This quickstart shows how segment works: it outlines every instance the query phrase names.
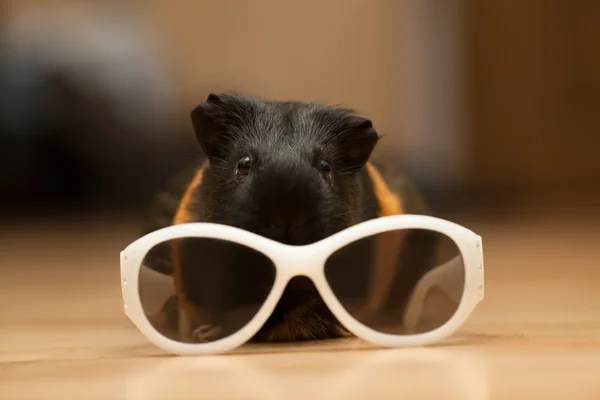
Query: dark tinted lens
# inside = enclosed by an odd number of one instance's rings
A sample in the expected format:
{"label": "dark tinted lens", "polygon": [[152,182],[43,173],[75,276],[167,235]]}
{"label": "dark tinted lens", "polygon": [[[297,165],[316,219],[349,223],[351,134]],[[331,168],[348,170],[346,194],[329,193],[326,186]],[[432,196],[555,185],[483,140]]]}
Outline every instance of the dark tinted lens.
{"label": "dark tinted lens", "polygon": [[148,319],[157,331],[174,340],[191,343],[211,342],[228,336],[243,328],[257,313],[269,294],[275,280],[275,268],[271,260],[260,252],[238,244],[222,240],[202,238],[182,238],[164,242],[156,246],[145,256],[139,278],[139,293],[144,311]]}
{"label": "dark tinted lens", "polygon": [[455,314],[461,299],[464,287],[464,268],[462,256],[456,244],[448,237],[440,233],[427,230],[411,229],[393,231],[379,234],[359,240],[342,248],[330,256],[326,263],[325,274],[330,286],[342,305],[352,316],[363,324],[379,332],[400,335],[416,334],[431,331],[445,324]]}

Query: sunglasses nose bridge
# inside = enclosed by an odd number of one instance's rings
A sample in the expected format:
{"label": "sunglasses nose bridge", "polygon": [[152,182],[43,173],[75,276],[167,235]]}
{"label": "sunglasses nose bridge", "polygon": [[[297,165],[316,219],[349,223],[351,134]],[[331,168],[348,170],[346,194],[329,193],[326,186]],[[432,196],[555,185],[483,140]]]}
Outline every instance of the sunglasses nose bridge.
{"label": "sunglasses nose bridge", "polygon": [[281,270],[291,277],[299,275],[313,276],[321,268],[323,255],[318,246],[311,245],[305,246],[288,246],[277,253],[277,263]]}

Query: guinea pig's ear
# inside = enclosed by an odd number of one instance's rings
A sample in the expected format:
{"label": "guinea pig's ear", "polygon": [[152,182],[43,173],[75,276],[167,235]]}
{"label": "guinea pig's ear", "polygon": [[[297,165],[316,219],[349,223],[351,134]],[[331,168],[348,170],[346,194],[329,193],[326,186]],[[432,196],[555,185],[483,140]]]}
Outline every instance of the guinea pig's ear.
{"label": "guinea pig's ear", "polygon": [[379,139],[379,136],[370,119],[362,118],[363,117],[352,116],[347,128],[341,137],[340,144],[340,150],[342,162],[351,168],[360,168],[366,164]]}
{"label": "guinea pig's ear", "polygon": [[222,129],[218,126],[220,125],[217,120],[218,110],[222,102],[218,95],[210,93],[205,101],[195,107],[191,113],[191,118],[194,131],[198,142],[202,149],[209,159],[219,158],[221,153],[220,148],[219,139],[222,134]]}
{"label": "guinea pig's ear", "polygon": [[195,107],[191,113],[191,118],[194,130],[198,141],[202,149],[209,159],[223,159],[226,154],[233,130],[243,125],[243,121],[249,119],[252,113],[250,105],[242,99],[233,95],[225,94],[217,94],[211,93],[204,102]]}

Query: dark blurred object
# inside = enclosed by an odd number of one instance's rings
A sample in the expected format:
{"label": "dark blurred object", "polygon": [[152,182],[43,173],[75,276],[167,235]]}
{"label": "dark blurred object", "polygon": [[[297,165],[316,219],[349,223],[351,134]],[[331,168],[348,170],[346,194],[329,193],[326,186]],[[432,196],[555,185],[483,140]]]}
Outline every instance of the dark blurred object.
{"label": "dark blurred object", "polygon": [[0,39],[0,183],[2,210],[11,214],[17,211],[56,211],[61,209],[141,207],[172,173],[183,165],[182,146],[188,145],[177,139],[186,135],[175,135],[178,128],[172,116],[174,93],[160,53],[149,36],[131,20],[113,13],[96,13],[93,18],[83,18],[77,13],[45,9],[27,13],[5,23]]}

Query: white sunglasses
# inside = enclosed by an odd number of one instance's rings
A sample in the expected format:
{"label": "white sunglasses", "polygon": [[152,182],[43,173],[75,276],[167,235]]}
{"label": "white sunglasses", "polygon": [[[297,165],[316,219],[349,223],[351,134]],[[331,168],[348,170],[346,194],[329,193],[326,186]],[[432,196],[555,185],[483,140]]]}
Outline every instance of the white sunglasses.
{"label": "white sunglasses", "polygon": [[313,244],[302,246],[286,245],[234,227],[209,223],[190,223],[166,227],[139,238],[121,252],[121,280],[125,312],[138,329],[153,343],[167,352],[183,355],[215,354],[230,351],[249,341],[265,326],[291,280],[298,276],[309,277],[325,305],[338,322],[353,335],[375,345],[387,347],[422,346],[447,338],[461,326],[484,296],[484,282],[482,238],[469,229],[442,219],[420,215],[399,215],[378,218],[357,224]]}

